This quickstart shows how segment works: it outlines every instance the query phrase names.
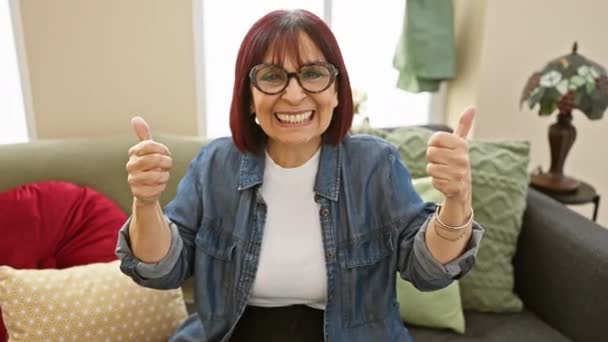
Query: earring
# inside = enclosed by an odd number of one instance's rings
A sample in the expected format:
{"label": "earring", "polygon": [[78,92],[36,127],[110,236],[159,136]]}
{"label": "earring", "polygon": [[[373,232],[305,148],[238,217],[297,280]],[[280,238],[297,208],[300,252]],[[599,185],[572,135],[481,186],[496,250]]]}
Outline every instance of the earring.
{"label": "earring", "polygon": [[254,121],[257,125],[259,125],[259,121],[255,112],[252,112],[250,115],[250,117],[253,117]]}

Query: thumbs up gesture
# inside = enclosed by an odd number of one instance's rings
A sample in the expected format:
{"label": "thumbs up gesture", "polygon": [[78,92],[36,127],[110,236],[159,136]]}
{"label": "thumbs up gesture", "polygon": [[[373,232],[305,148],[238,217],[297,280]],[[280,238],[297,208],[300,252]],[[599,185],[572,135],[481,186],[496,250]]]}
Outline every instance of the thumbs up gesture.
{"label": "thumbs up gesture", "polygon": [[467,137],[472,125],[476,110],[474,107],[470,107],[462,113],[457,127],[454,133],[440,132],[435,133],[429,140],[426,154],[428,162],[426,168],[427,173],[432,177],[432,181],[434,188],[443,193],[447,201],[456,200],[463,203],[470,203],[471,183],[471,177]]}
{"label": "thumbs up gesture", "polygon": [[126,169],[128,174],[128,183],[135,200],[137,204],[144,205],[155,205],[164,190],[170,178],[170,172],[172,165],[172,160],[170,152],[166,146],[153,140],[151,134],[148,124],[140,117],[134,117],[131,122],[135,134],[140,142],[129,149],[128,153],[129,159],[126,165]]}

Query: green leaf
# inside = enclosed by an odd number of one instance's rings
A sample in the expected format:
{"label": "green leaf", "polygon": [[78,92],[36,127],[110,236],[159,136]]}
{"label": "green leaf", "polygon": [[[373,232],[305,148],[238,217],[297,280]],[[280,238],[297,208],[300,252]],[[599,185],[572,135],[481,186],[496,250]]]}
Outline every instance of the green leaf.
{"label": "green leaf", "polygon": [[595,82],[587,82],[585,86],[586,90],[587,93],[590,94],[595,90],[596,86]]}
{"label": "green leaf", "polygon": [[558,102],[562,95],[560,93],[556,88],[552,87],[551,88],[547,88],[544,94],[543,99],[546,99],[546,101],[550,101],[556,103]]}
{"label": "green leaf", "polygon": [[588,96],[590,105],[590,107],[587,113],[588,118],[592,120],[596,120],[601,118],[608,107],[608,96],[604,95],[601,91],[596,91]]}
{"label": "green leaf", "polygon": [[547,97],[543,97],[540,102],[540,106],[539,115],[543,116],[552,114],[557,108],[557,103],[549,98]]}
{"label": "green leaf", "polygon": [[593,108],[587,115],[587,117],[591,120],[596,120],[601,119],[603,115],[603,111],[601,109],[597,108]]}
{"label": "green leaf", "polygon": [[588,116],[588,115],[592,110],[593,105],[592,100],[590,96],[582,92],[578,94],[577,95],[575,103],[577,104],[577,108]]}
{"label": "green leaf", "polygon": [[546,88],[543,87],[539,87],[535,89],[530,97],[529,97],[527,102],[528,102],[529,109],[533,109],[533,108],[539,101],[543,95]]}

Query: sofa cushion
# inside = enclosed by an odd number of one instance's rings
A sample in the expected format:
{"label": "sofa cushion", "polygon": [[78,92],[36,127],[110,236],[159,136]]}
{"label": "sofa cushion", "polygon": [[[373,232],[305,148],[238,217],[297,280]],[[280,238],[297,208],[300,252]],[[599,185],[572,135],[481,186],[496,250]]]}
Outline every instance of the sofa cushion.
{"label": "sofa cushion", "polygon": [[19,268],[63,268],[95,262],[111,261],[116,259],[114,253],[119,229],[128,218],[117,205],[95,190],[65,182],[48,181],[37,183],[26,184],[0,194],[0,227],[3,227],[3,237],[0,241],[0,264]]}
{"label": "sofa cushion", "polygon": [[[464,308],[492,312],[516,312],[522,309],[522,300],[513,292],[514,282],[512,259],[515,253],[517,240],[521,227],[529,179],[527,170],[529,159],[529,143],[524,141],[479,141],[471,140],[469,144],[473,192],[473,207],[475,211],[475,220],[485,228],[485,233],[477,256],[476,263],[472,270],[460,280],[461,292]],[[402,127],[391,132],[369,129],[361,132],[378,135],[397,146],[404,161],[414,178],[427,176],[426,169],[426,157],[427,141],[434,132],[428,129],[417,127]]]}
{"label": "sofa cushion", "polygon": [[517,313],[486,313],[465,311],[466,329],[466,334],[459,335],[447,330],[441,330],[416,327],[410,327],[411,333],[415,341],[436,342],[484,342],[488,341],[497,342],[567,342],[571,340],[564,336],[541,320],[529,311],[524,311]]}
{"label": "sofa cushion", "polygon": [[[0,241],[0,265],[7,265],[17,269],[62,268],[90,263],[111,261],[116,259],[114,252],[118,235],[118,231],[127,218],[117,205],[99,193],[89,188],[77,186],[66,182],[56,182],[51,181],[23,185],[10,190],[0,193],[0,227],[2,227],[2,237]],[[6,336],[0,315],[0,341]]]}
{"label": "sofa cushion", "polygon": [[[397,298],[400,305],[399,309],[402,320],[408,324],[434,328],[450,329],[461,334],[465,332],[465,324],[458,281],[456,280],[446,287],[435,291],[421,291],[417,289],[409,282],[404,280],[397,274],[396,288]],[[431,177],[415,178],[412,182],[416,191],[424,201],[439,203],[443,201],[443,194],[433,187]]]}
{"label": "sofa cushion", "polygon": [[116,260],[108,263],[96,263],[59,270],[55,269],[39,270],[16,270],[7,266],[0,266],[0,304],[4,309],[4,315],[11,342],[27,341],[34,342],[67,340],[72,341],[166,341],[168,337],[187,316],[181,290],[158,290],[145,288],[138,285],[120,271],[120,261]]}

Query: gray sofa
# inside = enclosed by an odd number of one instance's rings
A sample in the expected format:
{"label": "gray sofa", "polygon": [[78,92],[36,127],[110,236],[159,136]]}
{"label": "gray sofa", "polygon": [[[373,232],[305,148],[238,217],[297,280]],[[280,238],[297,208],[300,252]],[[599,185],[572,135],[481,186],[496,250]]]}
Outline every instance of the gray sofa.
{"label": "gray sofa", "polygon": [[413,327],[412,334],[417,341],[462,341],[549,342],[568,341],[595,342],[608,341],[608,229],[598,225],[543,194],[530,188],[528,193],[522,228],[513,262],[515,273],[515,291],[524,302],[525,311],[515,314],[500,314],[465,312],[466,324],[466,334],[462,336],[449,332]]}
{"label": "gray sofa", "polygon": [[[410,329],[416,341],[447,342],[484,341],[541,342],[576,341],[593,342],[608,341],[608,227],[603,227],[580,215],[533,188],[529,188],[520,236],[518,240],[516,253],[513,260],[516,292],[524,303],[524,311],[520,313],[488,313],[465,311],[466,335],[460,335],[447,331],[414,327]],[[442,124],[431,124],[422,126],[434,130],[452,132],[451,128]],[[391,132],[393,128],[387,128],[382,131]]]}
{"label": "gray sofa", "polygon": [[[584,341],[595,342],[608,341],[608,231],[531,188],[528,195],[522,231],[518,242],[517,253],[513,261],[515,270],[515,290],[523,300],[526,311],[516,314],[497,314],[473,312],[466,312],[466,335],[459,335],[446,331],[410,327],[416,341],[482,341],[535,342]],[[135,141],[132,136],[107,138],[51,140],[32,143],[0,146],[0,192],[25,183],[46,180],[63,180],[91,187],[105,194],[119,204],[126,212],[130,211],[131,196],[126,181],[125,165],[127,157],[126,152]],[[161,135],[155,137],[171,149],[174,163],[171,182],[161,200],[164,204],[173,197],[177,183],[183,175],[190,160],[204,143],[194,138]]]}

